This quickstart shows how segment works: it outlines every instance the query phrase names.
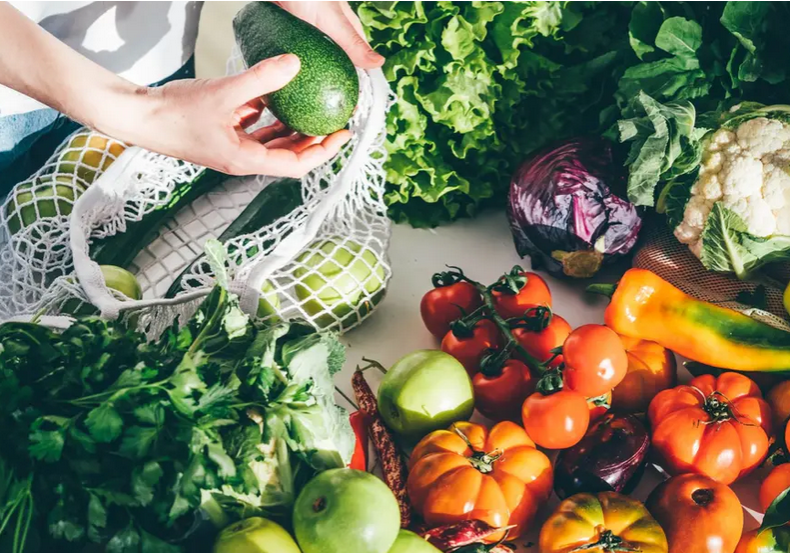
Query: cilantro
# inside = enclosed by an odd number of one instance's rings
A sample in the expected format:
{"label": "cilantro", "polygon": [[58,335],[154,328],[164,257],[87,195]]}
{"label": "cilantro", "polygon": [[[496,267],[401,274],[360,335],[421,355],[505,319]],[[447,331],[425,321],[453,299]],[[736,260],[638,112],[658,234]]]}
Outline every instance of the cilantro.
{"label": "cilantro", "polygon": [[331,375],[341,368],[344,350],[336,339],[303,325],[283,323],[268,327],[255,323],[239,310],[238,297],[219,287],[209,294],[193,317],[183,327],[171,326],[153,343],[121,321],[109,322],[93,317],[82,318],[60,335],[36,324],[8,323],[0,325],[0,423],[8,443],[0,462],[0,543],[12,542],[11,553],[22,553],[32,527],[49,550],[83,550],[90,543],[104,543],[107,553],[185,553],[187,546],[174,545],[207,498],[211,498],[212,520],[226,520],[261,512],[288,514],[300,487],[314,471],[348,464],[354,442],[346,413],[334,405]]}

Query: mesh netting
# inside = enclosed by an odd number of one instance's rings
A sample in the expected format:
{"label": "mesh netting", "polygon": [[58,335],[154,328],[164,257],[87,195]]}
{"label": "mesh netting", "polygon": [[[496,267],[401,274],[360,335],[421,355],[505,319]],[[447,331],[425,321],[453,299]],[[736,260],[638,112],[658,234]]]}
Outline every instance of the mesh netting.
{"label": "mesh netting", "polygon": [[[774,326],[790,331],[788,316],[782,301],[784,287],[790,279],[790,264],[777,264],[771,267],[771,279],[758,283],[740,280],[735,276],[709,271],[702,264],[690,251],[687,246],[678,241],[663,221],[655,220],[647,226],[633,260],[633,266],[651,271],[693,297],[739,311]],[[766,309],[758,309],[735,300],[742,291],[751,295],[759,284],[765,286]]]}
{"label": "mesh netting", "polygon": [[[263,176],[227,180],[165,221],[157,238],[137,255],[129,269],[138,276],[144,299],[135,301],[107,287],[100,267],[90,259],[90,241],[124,232],[129,222],[143,220],[148,213],[167,205],[204,170],[200,167],[124,144],[83,129],[71,136],[40,171],[13,189],[0,214],[0,319],[42,314],[74,313],[74,305],[94,305],[105,317],[132,316],[154,336],[180,315],[190,315],[215,281],[207,263],[198,262],[207,238],[218,236],[273,179]],[[322,328],[345,331],[362,321],[381,300],[391,273],[387,258],[390,227],[384,202],[385,116],[392,96],[380,71],[360,72],[360,100],[349,126],[354,136],[334,160],[301,179],[302,206],[260,229],[227,241],[233,278],[231,289],[240,295],[243,309],[260,317],[302,318]],[[171,300],[160,297],[187,266],[179,295]],[[232,74],[244,69],[237,52],[228,63]],[[265,114],[258,126],[269,124],[273,118]]]}

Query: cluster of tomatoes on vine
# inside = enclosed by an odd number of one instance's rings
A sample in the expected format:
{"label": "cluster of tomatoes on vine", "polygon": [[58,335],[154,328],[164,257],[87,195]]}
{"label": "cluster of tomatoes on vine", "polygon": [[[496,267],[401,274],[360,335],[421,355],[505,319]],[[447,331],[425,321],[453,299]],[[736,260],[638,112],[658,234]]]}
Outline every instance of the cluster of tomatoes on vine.
{"label": "cluster of tomatoes on vine", "polygon": [[473,382],[476,409],[488,419],[521,421],[530,436],[538,445],[551,449],[563,449],[576,445],[585,434],[591,421],[602,415],[610,406],[612,389],[625,378],[628,368],[628,358],[620,337],[604,325],[588,324],[573,330],[566,320],[552,311],[552,297],[548,285],[540,276],[517,266],[488,287],[467,277],[461,269],[454,267],[433,276],[433,287],[421,300],[421,315],[428,330],[441,341],[441,349],[454,357],[465,367]]}

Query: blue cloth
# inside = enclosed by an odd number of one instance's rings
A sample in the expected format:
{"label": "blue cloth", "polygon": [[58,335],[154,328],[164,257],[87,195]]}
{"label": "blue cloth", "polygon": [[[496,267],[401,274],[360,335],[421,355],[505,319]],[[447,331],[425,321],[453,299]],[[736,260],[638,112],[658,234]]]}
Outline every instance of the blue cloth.
{"label": "blue cloth", "polygon": [[[67,136],[82,126],[55,110],[47,108],[26,113],[0,117],[0,198],[4,198],[15,184],[27,178],[41,167]],[[194,57],[191,57],[181,69],[162,81],[151,86],[157,86],[173,80],[195,77]]]}

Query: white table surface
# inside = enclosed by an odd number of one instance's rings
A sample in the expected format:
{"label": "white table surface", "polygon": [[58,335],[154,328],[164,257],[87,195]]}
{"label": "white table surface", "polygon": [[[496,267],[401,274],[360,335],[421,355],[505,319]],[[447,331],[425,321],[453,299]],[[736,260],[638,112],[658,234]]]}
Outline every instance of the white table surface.
{"label": "white table surface", "polygon": [[[439,344],[423,326],[419,311],[419,303],[422,296],[431,286],[431,276],[446,264],[459,266],[472,278],[488,284],[517,264],[529,269],[529,260],[518,258],[503,211],[489,211],[472,220],[466,220],[432,230],[414,229],[405,225],[395,225],[389,254],[394,274],[389,286],[386,298],[375,313],[359,327],[346,334],[343,339],[347,346],[347,361],[343,371],[335,377],[335,384],[352,399],[351,377],[356,366],[363,363],[361,357],[374,358],[388,368],[402,356],[416,349],[438,348]],[[584,284],[556,279],[544,274],[553,294],[553,308],[574,327],[587,323],[603,323],[603,312],[607,302],[604,298],[583,294]],[[759,509],[757,498],[759,483],[765,472],[763,468],[759,472],[733,485],[745,507],[745,528],[756,528],[760,517],[750,509]],[[532,532],[517,541],[521,551],[536,552],[538,546],[524,547],[531,542],[536,543],[541,524],[560,501],[553,495],[549,504],[540,510]],[[633,496],[644,500],[663,477],[655,467],[650,466]],[[381,378],[379,371],[368,371],[366,375],[375,389]],[[691,377],[684,368],[680,368],[680,381],[688,381]],[[338,403],[349,405],[342,397],[338,396]]]}

